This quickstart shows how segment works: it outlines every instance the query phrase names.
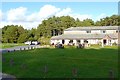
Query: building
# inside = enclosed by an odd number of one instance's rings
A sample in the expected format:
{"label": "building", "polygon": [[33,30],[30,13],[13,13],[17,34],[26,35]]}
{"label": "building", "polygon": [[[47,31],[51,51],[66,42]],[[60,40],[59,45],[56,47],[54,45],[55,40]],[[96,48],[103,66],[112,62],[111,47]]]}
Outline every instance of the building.
{"label": "building", "polygon": [[107,45],[111,45],[120,43],[120,40],[119,42],[118,37],[120,33],[120,27],[116,26],[95,26],[93,27],[72,27],[64,30],[64,33],[61,35],[51,37],[50,43],[53,44],[61,43],[62,44],[67,45],[74,44],[72,45],[77,45],[77,43],[85,44],[83,43],[85,43],[89,45],[92,44],[101,44],[102,46]]}

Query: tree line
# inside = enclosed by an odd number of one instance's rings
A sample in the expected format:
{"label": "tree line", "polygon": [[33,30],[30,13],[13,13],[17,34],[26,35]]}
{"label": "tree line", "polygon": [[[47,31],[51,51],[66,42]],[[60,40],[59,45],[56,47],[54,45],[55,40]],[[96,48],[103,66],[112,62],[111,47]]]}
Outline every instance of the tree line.
{"label": "tree line", "polygon": [[4,43],[22,43],[26,41],[35,41],[33,40],[43,41],[42,39],[46,40],[46,39],[51,37],[54,36],[63,34],[64,29],[71,27],[75,27],[92,26],[90,27],[95,26],[119,26],[120,24],[120,16],[118,15],[111,15],[113,16],[103,18],[98,21],[95,22],[91,19],[86,19],[82,21],[80,21],[77,17],[76,21],[73,17],[68,16],[54,17],[56,16],[51,17],[46,20],[43,20],[41,24],[38,25],[37,29],[32,28],[31,30],[24,29],[23,26],[19,25],[8,25],[3,27],[2,30],[2,36],[1,41]]}

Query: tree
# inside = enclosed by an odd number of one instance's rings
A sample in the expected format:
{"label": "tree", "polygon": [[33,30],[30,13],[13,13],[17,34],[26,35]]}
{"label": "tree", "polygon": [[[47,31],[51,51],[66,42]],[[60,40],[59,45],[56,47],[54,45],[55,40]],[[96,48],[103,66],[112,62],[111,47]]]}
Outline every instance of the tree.
{"label": "tree", "polygon": [[17,42],[20,43],[22,43],[28,40],[28,33],[23,33],[25,34],[21,34],[19,37]]}
{"label": "tree", "polygon": [[18,31],[16,26],[14,26],[7,28],[7,30],[5,32],[4,36],[6,40],[6,42],[11,43],[16,43],[18,38]]}
{"label": "tree", "polygon": [[83,19],[82,26],[94,26],[94,21],[91,19],[85,19],[84,21]]}

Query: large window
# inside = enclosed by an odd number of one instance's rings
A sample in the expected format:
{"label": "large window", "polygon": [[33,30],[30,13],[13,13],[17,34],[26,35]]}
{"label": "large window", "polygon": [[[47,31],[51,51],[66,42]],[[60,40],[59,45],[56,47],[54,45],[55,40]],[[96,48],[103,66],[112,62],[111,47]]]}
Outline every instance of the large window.
{"label": "large window", "polygon": [[116,33],[120,33],[120,31],[118,30],[116,30]]}
{"label": "large window", "polygon": [[102,33],[106,33],[105,29],[104,31],[103,29]]}
{"label": "large window", "polygon": [[80,40],[77,40],[78,43],[80,43]]}
{"label": "large window", "polygon": [[88,33],[91,33],[91,31],[89,30],[85,31]]}
{"label": "large window", "polygon": [[73,40],[70,40],[69,43],[73,43]]}

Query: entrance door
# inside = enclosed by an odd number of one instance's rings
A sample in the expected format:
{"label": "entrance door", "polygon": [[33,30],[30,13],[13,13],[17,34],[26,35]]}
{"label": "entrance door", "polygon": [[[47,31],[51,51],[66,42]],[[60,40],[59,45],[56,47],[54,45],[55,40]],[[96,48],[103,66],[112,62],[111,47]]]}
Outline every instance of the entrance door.
{"label": "entrance door", "polygon": [[62,40],[62,44],[64,44],[64,42],[66,41]]}
{"label": "entrance door", "polygon": [[105,44],[106,46],[107,41],[105,38],[103,41],[104,46]]}

